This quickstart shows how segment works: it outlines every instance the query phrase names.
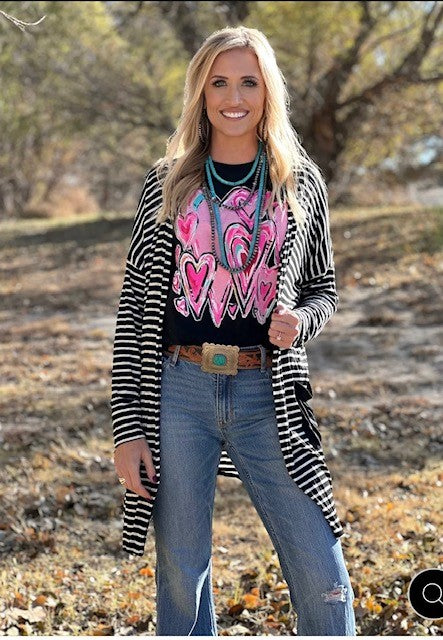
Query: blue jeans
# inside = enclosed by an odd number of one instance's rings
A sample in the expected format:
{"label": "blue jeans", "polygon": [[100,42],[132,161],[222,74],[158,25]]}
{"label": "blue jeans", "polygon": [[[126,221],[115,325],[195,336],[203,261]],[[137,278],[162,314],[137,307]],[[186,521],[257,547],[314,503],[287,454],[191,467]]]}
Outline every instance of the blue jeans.
{"label": "blue jeans", "polygon": [[354,594],[345,563],[340,540],[336,539],[320,507],[296,485],[286,469],[279,441],[272,390],[271,367],[267,367],[262,348],[261,369],[239,369],[236,375],[203,372],[198,364],[179,357],[177,349],[173,355],[162,355],[161,422],[160,435],[161,463],[159,487],[152,513],[155,535],[156,561],[156,635],[218,635],[212,589],[212,517],[218,465],[223,445],[229,454],[278,555],[283,576],[289,588],[291,602],[297,614],[297,635],[356,635],[353,606]]}

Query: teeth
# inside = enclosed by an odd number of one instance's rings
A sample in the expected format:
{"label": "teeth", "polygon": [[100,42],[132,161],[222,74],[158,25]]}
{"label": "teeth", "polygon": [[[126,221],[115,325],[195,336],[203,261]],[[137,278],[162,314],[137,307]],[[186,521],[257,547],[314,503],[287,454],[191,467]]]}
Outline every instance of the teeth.
{"label": "teeth", "polygon": [[222,114],[228,117],[238,118],[243,116],[246,115],[246,112],[239,113],[237,112],[222,112]]}

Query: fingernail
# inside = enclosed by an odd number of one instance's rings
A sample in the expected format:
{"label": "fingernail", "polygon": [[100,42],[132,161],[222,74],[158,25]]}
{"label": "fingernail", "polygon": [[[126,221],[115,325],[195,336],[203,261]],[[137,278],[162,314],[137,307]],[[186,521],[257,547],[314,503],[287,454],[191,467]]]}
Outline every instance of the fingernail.
{"label": "fingernail", "polygon": [[157,482],[156,483],[158,482],[158,477],[159,476],[155,475],[153,477],[153,482]]}

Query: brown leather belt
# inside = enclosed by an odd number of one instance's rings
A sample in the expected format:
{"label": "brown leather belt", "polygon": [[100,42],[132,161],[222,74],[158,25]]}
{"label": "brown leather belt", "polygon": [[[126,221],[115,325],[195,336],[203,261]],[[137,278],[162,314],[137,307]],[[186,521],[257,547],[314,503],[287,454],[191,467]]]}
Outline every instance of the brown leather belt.
{"label": "brown leather belt", "polygon": [[[261,368],[261,352],[260,348],[242,349],[234,345],[224,345],[204,342],[203,345],[180,345],[178,357],[194,362],[199,364],[204,371],[215,373],[222,373],[235,375],[238,369]],[[266,367],[272,367],[272,354],[270,349],[266,347]],[[175,353],[176,345],[169,345],[163,352],[167,355]]]}

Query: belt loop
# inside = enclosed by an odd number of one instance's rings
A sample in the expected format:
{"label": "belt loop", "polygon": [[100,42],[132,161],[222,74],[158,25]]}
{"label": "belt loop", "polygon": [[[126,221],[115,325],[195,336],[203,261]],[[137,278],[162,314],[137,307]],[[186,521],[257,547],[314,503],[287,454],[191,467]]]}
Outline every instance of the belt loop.
{"label": "belt loop", "polygon": [[266,351],[265,347],[261,344],[259,344],[258,347],[260,348],[261,356],[261,367],[260,369],[263,374],[266,370]]}
{"label": "belt loop", "polygon": [[175,347],[174,352],[171,357],[171,365],[174,366],[175,366],[178,358],[181,345],[179,344],[178,343]]}

